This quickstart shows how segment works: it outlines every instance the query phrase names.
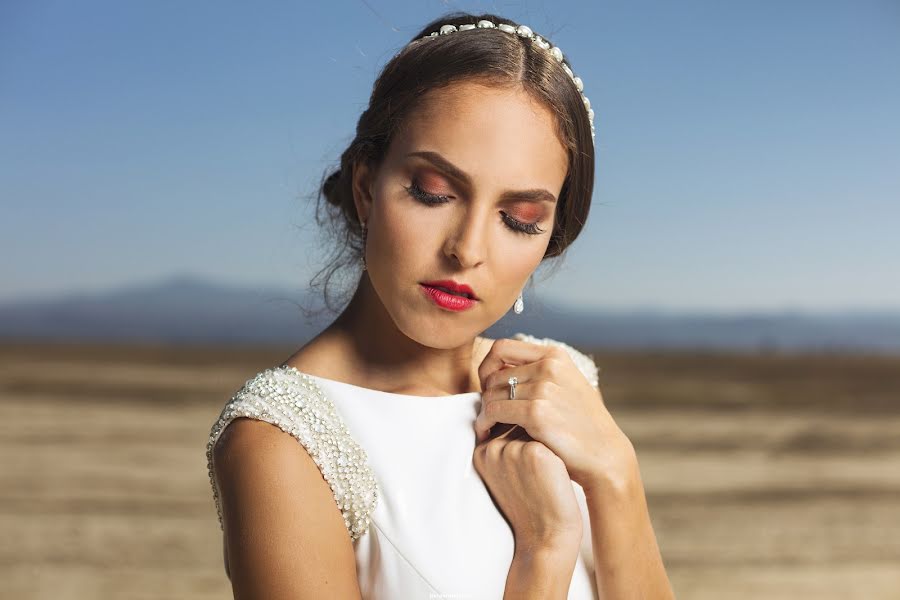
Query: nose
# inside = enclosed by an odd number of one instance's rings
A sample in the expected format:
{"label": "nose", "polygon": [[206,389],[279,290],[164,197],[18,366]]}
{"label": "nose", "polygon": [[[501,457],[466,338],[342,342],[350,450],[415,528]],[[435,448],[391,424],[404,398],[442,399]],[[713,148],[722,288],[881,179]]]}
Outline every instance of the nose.
{"label": "nose", "polygon": [[453,225],[445,246],[445,254],[458,262],[461,267],[470,268],[480,265],[484,261],[487,243],[486,228],[488,224],[489,215],[487,211],[472,210],[465,211],[458,224]]}

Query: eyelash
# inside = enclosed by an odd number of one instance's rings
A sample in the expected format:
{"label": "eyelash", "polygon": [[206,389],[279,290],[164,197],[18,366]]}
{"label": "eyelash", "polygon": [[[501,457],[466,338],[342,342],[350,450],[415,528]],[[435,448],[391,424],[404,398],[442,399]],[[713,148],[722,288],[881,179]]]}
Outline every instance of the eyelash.
{"label": "eyelash", "polygon": [[[444,195],[437,195],[428,193],[421,189],[414,180],[409,186],[403,186],[412,197],[427,205],[435,205],[445,203],[449,201],[448,197]],[[537,235],[545,232],[534,223],[524,223],[510,216],[506,213],[501,211],[502,218],[510,229],[516,232],[531,235]]]}

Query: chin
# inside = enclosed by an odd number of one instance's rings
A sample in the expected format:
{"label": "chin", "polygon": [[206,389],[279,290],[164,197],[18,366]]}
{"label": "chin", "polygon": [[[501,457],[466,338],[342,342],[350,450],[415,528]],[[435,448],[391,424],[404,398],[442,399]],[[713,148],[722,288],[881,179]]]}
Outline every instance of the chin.
{"label": "chin", "polygon": [[[398,327],[407,337],[423,346],[436,349],[453,349],[468,343],[479,334],[476,328],[465,326],[460,323],[453,323],[441,318],[426,317],[417,319],[417,325],[410,327]],[[458,316],[450,313],[446,313],[448,317]]]}

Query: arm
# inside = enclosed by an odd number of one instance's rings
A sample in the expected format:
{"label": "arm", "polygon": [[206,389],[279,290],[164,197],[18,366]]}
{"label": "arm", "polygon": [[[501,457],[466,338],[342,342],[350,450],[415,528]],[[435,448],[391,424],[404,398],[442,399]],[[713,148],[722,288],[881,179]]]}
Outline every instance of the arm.
{"label": "arm", "polygon": [[651,522],[636,456],[628,474],[619,480],[585,489],[585,493],[589,514],[597,589],[601,600],[645,599],[650,600],[674,600],[675,596],[666,573]]}
{"label": "arm", "polygon": [[354,553],[349,534],[330,488],[310,455],[294,438],[269,423],[238,417],[224,430],[214,449],[215,476],[222,504],[227,570],[236,600],[291,600],[323,598],[360,598]]}
{"label": "arm", "polygon": [[516,548],[507,579],[504,594],[504,600],[547,600],[566,599],[577,560],[580,540],[573,540],[549,544],[538,547],[522,547],[517,543]]}

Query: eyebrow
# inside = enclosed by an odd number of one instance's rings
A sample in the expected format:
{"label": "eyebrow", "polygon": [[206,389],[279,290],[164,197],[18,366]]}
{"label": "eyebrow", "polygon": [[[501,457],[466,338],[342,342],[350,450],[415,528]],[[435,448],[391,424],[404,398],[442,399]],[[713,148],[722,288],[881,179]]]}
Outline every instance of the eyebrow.
{"label": "eyebrow", "polygon": [[[462,182],[470,188],[474,187],[471,177],[466,173],[437,152],[431,151],[416,151],[408,154],[407,157],[419,157],[427,160],[453,178]],[[537,188],[526,190],[509,190],[500,195],[502,200],[522,200],[532,202],[543,202],[554,203],[558,200],[554,195],[545,189]]]}

